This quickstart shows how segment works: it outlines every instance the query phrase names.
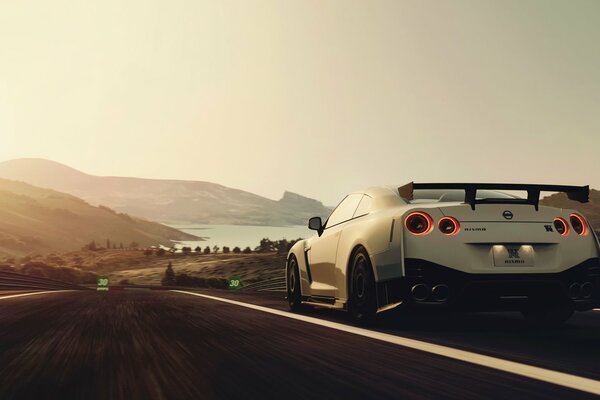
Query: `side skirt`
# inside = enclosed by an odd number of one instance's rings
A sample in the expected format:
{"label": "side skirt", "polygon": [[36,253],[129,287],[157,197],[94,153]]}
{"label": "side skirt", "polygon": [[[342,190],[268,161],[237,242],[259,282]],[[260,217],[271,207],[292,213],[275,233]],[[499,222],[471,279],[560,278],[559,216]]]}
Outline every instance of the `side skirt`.
{"label": "side skirt", "polygon": [[303,297],[302,304],[332,309],[344,309],[346,304],[346,303],[332,297],[318,296],[312,296],[310,297]]}

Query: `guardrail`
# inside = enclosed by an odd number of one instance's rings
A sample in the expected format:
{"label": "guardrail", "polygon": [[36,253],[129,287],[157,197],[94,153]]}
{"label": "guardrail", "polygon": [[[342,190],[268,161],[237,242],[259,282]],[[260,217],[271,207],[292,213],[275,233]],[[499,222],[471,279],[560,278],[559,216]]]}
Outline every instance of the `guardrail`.
{"label": "guardrail", "polygon": [[286,291],[286,277],[280,277],[258,282],[243,286],[241,290],[256,291],[265,291],[282,292]]}
{"label": "guardrail", "polygon": [[0,271],[0,290],[25,290],[29,289],[42,290],[63,290],[67,289],[80,290],[87,290],[88,288],[71,283],[64,282],[53,279],[42,277],[33,276],[11,272]]}

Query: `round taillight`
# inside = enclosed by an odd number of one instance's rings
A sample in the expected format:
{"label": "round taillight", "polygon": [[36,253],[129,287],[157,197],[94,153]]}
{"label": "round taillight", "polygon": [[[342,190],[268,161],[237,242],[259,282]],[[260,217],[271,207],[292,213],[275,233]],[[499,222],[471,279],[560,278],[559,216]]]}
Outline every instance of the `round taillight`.
{"label": "round taillight", "polygon": [[586,222],[582,216],[578,214],[574,213],[570,215],[570,222],[575,232],[581,236],[586,236],[588,232],[588,227]]}
{"label": "round taillight", "polygon": [[433,225],[433,221],[431,217],[427,214],[422,212],[413,212],[406,217],[405,222],[406,227],[412,234],[417,235],[425,235],[431,232]]}
{"label": "round taillight", "polygon": [[454,235],[458,233],[460,229],[460,226],[459,221],[452,217],[444,217],[440,219],[438,223],[438,227],[443,234],[448,235]]}
{"label": "round taillight", "polygon": [[567,223],[567,221],[562,218],[555,218],[553,222],[554,227],[559,234],[563,236],[567,236],[569,232],[569,227]]}

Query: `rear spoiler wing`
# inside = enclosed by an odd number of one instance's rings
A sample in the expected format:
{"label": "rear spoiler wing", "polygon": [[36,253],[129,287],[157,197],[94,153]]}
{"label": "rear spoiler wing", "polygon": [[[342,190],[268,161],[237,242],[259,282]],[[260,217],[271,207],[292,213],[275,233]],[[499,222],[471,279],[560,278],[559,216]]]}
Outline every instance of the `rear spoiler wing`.
{"label": "rear spoiler wing", "polygon": [[[474,211],[476,203],[508,203],[531,204],[538,210],[540,197],[540,192],[561,192],[566,194],[569,199],[583,203],[589,202],[589,186],[542,185],[534,184],[513,184],[491,183],[416,183],[412,182],[398,188],[399,195],[405,199],[412,200],[414,189],[433,189],[437,190],[444,189],[465,190],[465,203],[470,205]],[[476,200],[476,194],[479,189],[484,190],[512,190],[527,191],[527,199],[517,199],[513,201],[506,199]]]}

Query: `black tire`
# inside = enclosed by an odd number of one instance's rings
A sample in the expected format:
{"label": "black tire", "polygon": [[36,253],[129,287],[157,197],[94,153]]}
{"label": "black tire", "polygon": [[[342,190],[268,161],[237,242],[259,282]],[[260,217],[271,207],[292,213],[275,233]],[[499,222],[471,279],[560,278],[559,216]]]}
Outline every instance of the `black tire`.
{"label": "black tire", "polygon": [[566,322],[574,313],[574,306],[567,304],[558,304],[554,306],[534,308],[523,310],[522,313],[526,320],[532,325],[536,327],[557,327]]}
{"label": "black tire", "polygon": [[377,310],[376,286],[372,268],[369,256],[364,248],[359,248],[353,255],[351,262],[351,269],[349,283],[349,293],[348,310],[356,321],[360,323],[367,323],[373,321]]}
{"label": "black tire", "polygon": [[287,298],[289,307],[291,311],[298,311],[304,308],[302,302],[301,290],[300,283],[300,278],[298,266],[296,258],[292,255],[288,261],[287,269],[286,273],[287,275],[286,283],[287,291]]}

